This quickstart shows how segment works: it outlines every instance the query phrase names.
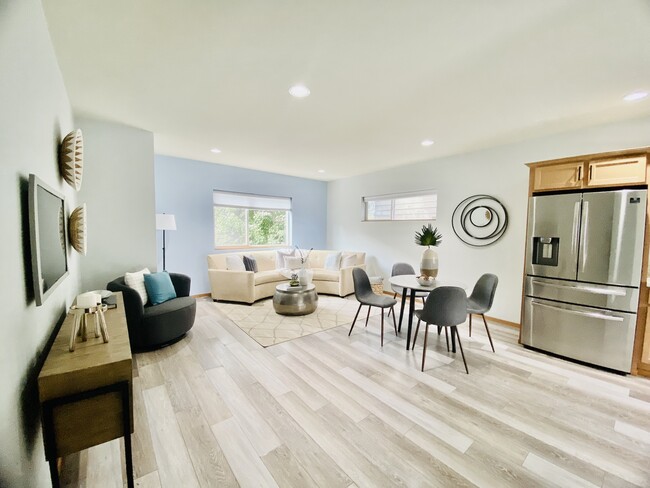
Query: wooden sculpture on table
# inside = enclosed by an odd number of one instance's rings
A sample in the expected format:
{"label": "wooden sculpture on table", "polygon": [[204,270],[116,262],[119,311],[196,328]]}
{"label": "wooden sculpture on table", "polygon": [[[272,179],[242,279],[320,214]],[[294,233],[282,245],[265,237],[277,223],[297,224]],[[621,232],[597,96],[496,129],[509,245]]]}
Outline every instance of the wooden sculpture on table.
{"label": "wooden sculpture on table", "polygon": [[74,320],[70,335],[69,350],[72,353],[75,349],[77,336],[80,336],[82,341],[87,341],[88,337],[88,316],[94,316],[95,327],[94,332],[96,338],[102,336],[104,344],[109,342],[109,338],[104,313],[106,306],[101,303],[101,295],[94,293],[85,293],[78,296],[75,304],[70,308],[74,315]]}

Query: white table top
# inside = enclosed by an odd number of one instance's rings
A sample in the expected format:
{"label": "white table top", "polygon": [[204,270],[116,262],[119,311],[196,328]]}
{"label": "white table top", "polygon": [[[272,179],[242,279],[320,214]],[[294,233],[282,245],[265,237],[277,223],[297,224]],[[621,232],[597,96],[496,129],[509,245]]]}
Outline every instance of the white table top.
{"label": "white table top", "polygon": [[466,289],[466,284],[457,281],[436,279],[431,286],[424,286],[419,284],[415,275],[400,275],[389,278],[389,282],[393,285],[404,288],[413,289],[417,291],[431,291],[437,287],[446,286],[454,286]]}

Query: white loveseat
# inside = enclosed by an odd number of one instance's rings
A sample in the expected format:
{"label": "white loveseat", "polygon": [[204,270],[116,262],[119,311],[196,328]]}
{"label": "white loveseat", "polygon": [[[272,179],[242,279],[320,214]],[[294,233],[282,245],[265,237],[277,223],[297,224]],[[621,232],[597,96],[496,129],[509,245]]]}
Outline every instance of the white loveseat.
{"label": "white loveseat", "polygon": [[[289,281],[287,277],[283,274],[286,270],[276,268],[276,250],[213,254],[207,257],[212,300],[218,300],[251,303],[261,299],[273,296],[276,286],[280,283]],[[365,269],[365,253],[355,252],[342,252],[342,256],[355,255],[356,264],[335,270],[325,269],[325,262],[328,256],[338,251],[313,250],[309,256],[307,267],[313,271],[313,280],[317,293],[336,295],[343,297],[354,292],[354,287],[352,277],[352,271],[356,266]],[[237,256],[241,259],[244,255],[255,257],[258,272],[234,270],[227,269],[227,256]]]}

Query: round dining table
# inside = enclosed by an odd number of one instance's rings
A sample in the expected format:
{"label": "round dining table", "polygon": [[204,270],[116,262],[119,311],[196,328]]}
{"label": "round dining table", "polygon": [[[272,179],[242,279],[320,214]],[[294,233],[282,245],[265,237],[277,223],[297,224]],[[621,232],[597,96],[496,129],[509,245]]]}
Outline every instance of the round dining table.
{"label": "round dining table", "polygon": [[466,289],[466,285],[457,281],[436,279],[431,285],[427,286],[421,285],[417,280],[416,275],[398,275],[390,278],[389,281],[393,287],[402,288],[400,313],[398,327],[398,331],[401,332],[401,328],[407,295],[409,296],[409,311],[407,332],[406,345],[406,350],[409,350],[411,345],[411,335],[416,298],[416,292],[420,291],[429,292],[441,286],[454,286]]}

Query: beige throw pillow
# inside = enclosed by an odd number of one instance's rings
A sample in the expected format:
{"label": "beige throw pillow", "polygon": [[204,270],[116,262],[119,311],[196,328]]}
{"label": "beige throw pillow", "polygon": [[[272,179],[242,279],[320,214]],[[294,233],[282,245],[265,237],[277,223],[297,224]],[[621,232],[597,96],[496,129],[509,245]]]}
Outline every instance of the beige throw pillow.
{"label": "beige throw pillow", "polygon": [[246,271],[245,265],[242,258],[238,255],[231,255],[226,257],[226,266],[227,270],[242,271]]}
{"label": "beige throw pillow", "polygon": [[276,269],[280,270],[281,269],[289,268],[286,262],[286,258],[291,257],[295,257],[296,252],[294,248],[290,250],[276,250]]}
{"label": "beige throw pillow", "polygon": [[145,286],[144,278],[144,274],[150,274],[150,271],[147,267],[139,271],[131,273],[125,273],[124,279],[127,286],[132,288],[137,291],[141,298],[144,306],[148,301],[148,295]]}
{"label": "beige throw pillow", "polygon": [[354,266],[358,264],[357,254],[344,254],[341,259],[341,263],[340,267],[343,268]]}

